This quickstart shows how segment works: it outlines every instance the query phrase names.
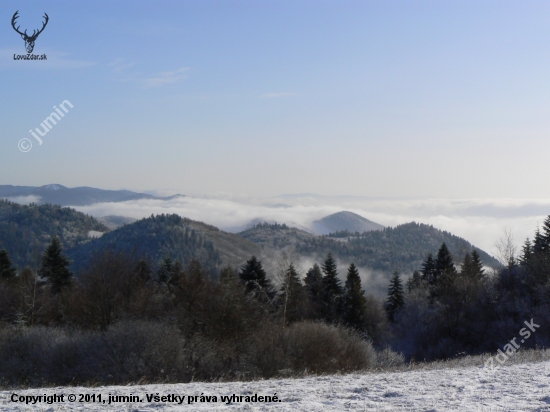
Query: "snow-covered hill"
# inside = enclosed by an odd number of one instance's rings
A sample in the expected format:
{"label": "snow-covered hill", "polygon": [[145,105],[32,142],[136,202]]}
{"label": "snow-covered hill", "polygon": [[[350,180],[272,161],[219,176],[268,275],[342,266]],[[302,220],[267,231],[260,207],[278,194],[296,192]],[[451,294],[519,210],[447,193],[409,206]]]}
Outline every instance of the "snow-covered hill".
{"label": "snow-covered hill", "polygon": [[[482,369],[478,367],[386,373],[374,373],[310,377],[301,379],[291,379],[245,382],[176,384],[85,388],[79,387],[5,391],[0,392],[0,411],[38,410],[53,411],[79,410],[84,411],[157,411],[161,410],[188,411],[344,411],[481,411],[550,411],[550,361],[544,362],[519,364],[502,367],[489,374],[481,373]],[[43,403],[26,406],[24,402],[11,402],[13,394],[19,397],[44,395],[63,394],[65,402],[50,405]],[[90,403],[68,402],[68,394],[101,394],[105,403]],[[147,396],[186,396],[182,403],[152,400],[147,400]],[[244,402],[245,396],[277,396],[278,402]],[[140,401],[108,404],[110,396],[137,396]],[[243,397],[243,402],[222,402],[221,397],[235,395]],[[217,396],[217,402],[201,402],[201,396]],[[187,397],[191,395],[197,397],[190,405]]]}

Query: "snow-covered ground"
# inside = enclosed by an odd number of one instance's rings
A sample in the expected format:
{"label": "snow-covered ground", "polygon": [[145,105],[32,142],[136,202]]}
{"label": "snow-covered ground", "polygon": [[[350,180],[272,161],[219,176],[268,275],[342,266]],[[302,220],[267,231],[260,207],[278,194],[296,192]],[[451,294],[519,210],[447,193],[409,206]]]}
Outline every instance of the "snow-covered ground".
{"label": "snow-covered ground", "polygon": [[[213,411],[221,410],[236,411],[450,411],[550,411],[550,361],[504,366],[489,374],[480,373],[480,368],[464,368],[385,373],[373,373],[309,377],[301,379],[289,379],[246,382],[175,384],[85,388],[79,387],[5,391],[0,392],[0,411],[36,410],[51,411],[77,410],[88,411],[127,411],[190,410]],[[42,403],[27,406],[23,403],[10,401],[13,393],[19,396],[64,394],[65,402],[50,405]],[[234,402],[229,404],[221,402],[220,396],[230,396],[234,394],[240,396],[276,396],[281,400],[272,403],[256,402]],[[89,403],[67,402],[68,394],[101,394],[105,403]],[[147,394],[163,396],[171,395],[186,396],[183,403],[147,401]],[[108,404],[108,395],[138,396],[142,402]],[[217,396],[217,402],[200,402],[200,398],[189,405],[187,396],[192,395],[201,396]]]}

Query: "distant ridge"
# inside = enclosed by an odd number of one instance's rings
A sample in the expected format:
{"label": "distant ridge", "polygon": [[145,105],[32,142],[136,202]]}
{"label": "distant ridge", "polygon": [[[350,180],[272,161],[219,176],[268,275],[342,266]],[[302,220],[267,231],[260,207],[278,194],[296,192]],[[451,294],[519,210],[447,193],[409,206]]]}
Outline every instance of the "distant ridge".
{"label": "distant ridge", "polygon": [[334,213],[312,223],[312,230],[316,233],[322,235],[342,231],[357,232],[361,233],[376,230],[383,230],[384,226],[369,220],[355,213],[348,211],[341,211],[343,212]]}
{"label": "distant ridge", "polygon": [[144,199],[151,199],[168,200],[184,195],[178,195],[167,197],[157,197],[152,195],[125,190],[106,190],[89,187],[83,187],[71,188],[58,184],[50,184],[39,187],[25,186],[0,185],[0,198],[6,199],[20,203],[25,203],[25,199],[28,199],[27,203],[31,202],[39,204],[54,204],[62,206],[87,206],[95,203],[112,202],[120,202]]}

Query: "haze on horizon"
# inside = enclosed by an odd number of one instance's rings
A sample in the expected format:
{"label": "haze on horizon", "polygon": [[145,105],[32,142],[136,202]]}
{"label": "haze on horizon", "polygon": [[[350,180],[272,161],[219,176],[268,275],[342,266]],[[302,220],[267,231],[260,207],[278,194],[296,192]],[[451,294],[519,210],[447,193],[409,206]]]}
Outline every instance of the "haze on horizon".
{"label": "haze on horizon", "polygon": [[[541,1],[459,1],[295,1],[291,2],[215,1],[106,2],[30,1],[24,3],[8,0],[0,3],[0,81],[4,97],[1,102],[0,184],[39,186],[55,182],[71,187],[82,186],[143,191],[167,189],[184,194],[211,193],[267,197],[288,193],[382,197],[493,198],[548,199],[547,188],[550,118],[548,70],[550,66],[550,3]],[[23,28],[39,28],[45,11],[50,17],[47,27],[37,40],[34,53],[47,53],[48,61],[13,61],[13,54],[24,54],[24,43],[9,23],[16,9]],[[28,154],[19,151],[16,143],[36,127],[65,99],[75,106]]]}

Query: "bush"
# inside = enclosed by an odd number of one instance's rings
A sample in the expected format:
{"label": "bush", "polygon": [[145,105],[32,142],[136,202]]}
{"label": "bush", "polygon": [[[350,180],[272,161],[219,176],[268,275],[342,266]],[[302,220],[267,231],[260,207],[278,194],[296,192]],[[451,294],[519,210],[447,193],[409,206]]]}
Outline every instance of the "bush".
{"label": "bush", "polygon": [[355,330],[342,326],[329,325],[321,322],[307,321],[294,323],[285,329],[279,324],[267,322],[252,335],[247,346],[246,360],[243,369],[253,377],[262,377],[266,378],[283,375],[290,375],[294,376],[304,373],[326,374],[370,369],[376,365],[376,354],[371,344],[361,338]]}
{"label": "bush", "polygon": [[405,358],[403,354],[398,352],[393,351],[390,347],[386,347],[385,349],[377,353],[377,367],[381,369],[388,369],[395,368],[401,366],[405,363]]}
{"label": "bush", "polygon": [[140,322],[126,322],[114,326],[105,333],[76,331],[69,329],[40,327],[26,328],[7,328],[0,330],[0,379],[14,386],[25,384],[33,386],[46,385],[62,385],[82,383],[127,383],[145,378],[152,381],[174,380],[181,379],[183,339],[175,328],[160,323]]}
{"label": "bush", "polygon": [[346,372],[373,368],[376,363],[376,354],[371,344],[360,337],[358,333],[351,329],[341,326],[333,326],[318,322],[305,321],[293,324],[287,330],[287,355],[292,369],[297,372],[307,371],[315,373],[325,373]]}

